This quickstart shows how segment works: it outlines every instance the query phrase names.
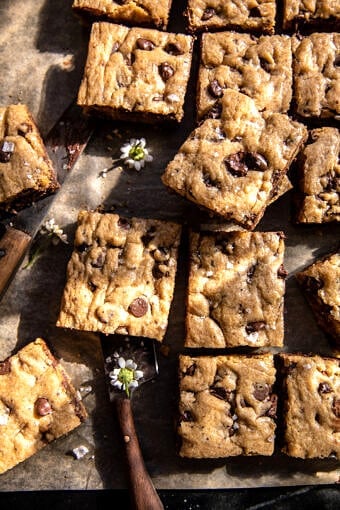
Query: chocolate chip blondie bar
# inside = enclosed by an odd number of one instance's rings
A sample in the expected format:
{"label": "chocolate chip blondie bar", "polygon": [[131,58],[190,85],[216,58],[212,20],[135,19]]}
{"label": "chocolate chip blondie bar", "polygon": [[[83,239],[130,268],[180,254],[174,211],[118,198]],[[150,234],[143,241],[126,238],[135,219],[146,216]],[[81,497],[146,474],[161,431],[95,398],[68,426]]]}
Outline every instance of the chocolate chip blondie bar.
{"label": "chocolate chip blondie bar", "polygon": [[11,105],[4,107],[0,107],[0,209],[11,211],[20,209],[29,205],[36,200],[57,190],[58,186],[57,179],[51,162],[48,156],[37,127],[26,105]]}
{"label": "chocolate chip blondie bar", "polygon": [[283,310],[286,272],[284,266],[284,243],[283,234],[279,232],[230,232],[198,233],[192,232],[190,238],[190,261],[187,302],[185,346],[215,348],[233,347],[246,345],[251,347],[268,346],[282,346],[284,335]]}
{"label": "chocolate chip blondie bar", "polygon": [[337,128],[324,127],[312,130],[306,145],[298,158],[299,164],[299,191],[297,201],[297,223],[323,223],[335,221],[340,221],[340,134]]}
{"label": "chocolate chip blondie bar", "polygon": [[181,229],[180,225],[165,221],[136,218],[123,218],[116,214],[80,211],[78,218],[78,226],[75,237],[74,250],[67,269],[67,280],[62,300],[60,313],[57,326],[111,334],[115,333],[153,338],[161,341],[166,333],[169,311],[173,296]]}
{"label": "chocolate chip blondie bar", "polygon": [[210,357],[206,356],[195,357],[179,355],[179,380],[180,392],[178,434],[181,442],[179,453],[181,457],[206,458],[214,458],[241,455],[273,455],[276,425],[275,420],[276,415],[277,397],[272,388],[275,381],[275,370],[272,354],[250,356],[234,355]]}
{"label": "chocolate chip blondie bar", "polygon": [[268,111],[285,113],[289,110],[292,94],[292,55],[291,38],[283,35],[265,36],[257,38],[248,34],[239,34],[234,32],[204,33],[201,40],[201,59],[199,73],[197,103],[198,117],[212,116],[216,118],[221,111],[221,99],[226,88],[231,88],[251,97],[260,111]]}
{"label": "chocolate chip blondie bar", "polygon": [[131,0],[120,1],[104,0],[74,0],[72,7],[79,15],[88,14],[96,18],[103,18],[118,23],[134,25],[153,26],[162,29],[166,29],[168,21],[172,0],[159,0],[156,2],[148,0],[139,0],[135,1]]}
{"label": "chocolate chip blondie bar", "polygon": [[314,33],[301,39],[294,37],[293,52],[293,67],[294,97],[297,113],[303,117],[310,118],[335,118],[339,119],[340,111],[340,71],[339,67],[340,61],[340,33]]}
{"label": "chocolate chip blondie bar", "polygon": [[191,64],[193,38],[189,35],[161,32],[156,30],[136,27],[130,28],[120,25],[102,22],[92,24],[87,60],[83,77],[78,96],[78,104],[86,110],[103,114],[115,119],[149,122],[162,121],[166,120],[180,122],[184,113],[183,108]]}
{"label": "chocolate chip blondie bar", "polygon": [[165,185],[200,206],[247,229],[253,229],[263,215],[266,208],[281,185],[291,163],[307,136],[307,129],[301,124],[292,120],[285,114],[258,111],[253,99],[232,89],[227,89],[221,99],[222,111],[220,119],[208,118],[190,134],[162,175],[162,180]]}
{"label": "chocolate chip blondie bar", "polygon": [[39,338],[24,347],[16,354],[0,362],[0,474],[8,470],[33,455],[49,443],[58,438],[67,434],[80,425],[88,417],[85,408],[69,377],[60,363],[52,354],[44,340]]}
{"label": "chocolate chip blondie bar", "polygon": [[276,4],[275,0],[259,0],[252,2],[245,0],[236,1],[234,0],[188,0],[188,6],[185,13],[188,19],[188,27],[191,32],[195,32],[203,30],[229,29],[234,29],[267,33],[273,33],[275,28]]}
{"label": "chocolate chip blondie bar", "polygon": [[283,451],[290,456],[302,458],[322,458],[331,456],[340,459],[340,360],[335,358],[328,358],[315,355],[281,354],[282,368],[284,376],[284,387],[285,391],[284,412],[285,431],[284,436],[285,444]]}
{"label": "chocolate chip blondie bar", "polygon": [[302,271],[296,273],[297,280],[304,294],[314,313],[319,326],[334,340],[336,344],[340,347],[340,253],[335,253],[316,261]]}
{"label": "chocolate chip blondie bar", "polygon": [[331,0],[316,0],[312,2],[307,2],[304,0],[283,0],[283,29],[295,29],[299,27],[317,27],[328,27],[331,25],[336,30],[338,30],[340,26],[340,6],[339,2]]}

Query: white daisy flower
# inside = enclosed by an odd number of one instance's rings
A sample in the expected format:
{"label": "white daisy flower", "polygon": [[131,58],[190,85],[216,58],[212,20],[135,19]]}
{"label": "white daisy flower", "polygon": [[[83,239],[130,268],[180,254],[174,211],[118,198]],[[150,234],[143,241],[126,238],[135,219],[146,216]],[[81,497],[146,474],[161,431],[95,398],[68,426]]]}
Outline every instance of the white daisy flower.
{"label": "white daisy flower", "polygon": [[130,391],[138,386],[138,382],[143,376],[143,371],[137,369],[137,364],[131,359],[125,360],[122,356],[115,360],[119,367],[113,369],[109,374],[110,382],[111,385],[120,390],[125,391],[128,397],[130,397]]}
{"label": "white daisy flower", "polygon": [[120,158],[129,168],[133,168],[138,171],[143,168],[146,162],[152,162],[153,158],[150,153],[146,146],[146,142],[145,138],[136,139],[132,138],[120,148],[121,154]]}

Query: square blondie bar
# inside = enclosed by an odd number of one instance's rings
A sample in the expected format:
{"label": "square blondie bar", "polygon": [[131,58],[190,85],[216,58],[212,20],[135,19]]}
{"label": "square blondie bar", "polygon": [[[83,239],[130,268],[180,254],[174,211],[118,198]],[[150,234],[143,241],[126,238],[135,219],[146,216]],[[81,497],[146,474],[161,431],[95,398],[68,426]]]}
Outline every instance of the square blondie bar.
{"label": "square blondie bar", "polygon": [[178,430],[180,442],[179,456],[183,457],[198,458],[214,458],[241,455],[273,455],[276,425],[275,420],[276,415],[277,397],[273,390],[276,374],[272,354],[253,355],[255,356],[233,355],[212,357],[208,356],[195,357],[179,355],[179,382],[180,392]]}
{"label": "square blondie bar", "polygon": [[54,440],[69,433],[87,419],[87,413],[79,395],[61,364],[53,355],[44,340],[39,338],[24,347],[18,352],[0,363],[0,474],[12,468],[34,454]]}
{"label": "square blondie bar", "polygon": [[220,119],[207,118],[190,135],[167,166],[162,176],[162,180],[165,185],[199,206],[229,221],[251,230],[257,225],[274,196],[277,195],[288,170],[300,147],[307,137],[307,129],[303,124],[293,121],[285,114],[266,112],[260,112],[251,98],[232,89],[226,89],[221,99],[222,111]]}
{"label": "square blondie bar", "polygon": [[190,260],[187,302],[185,347],[222,348],[226,347],[247,346],[255,347],[264,346],[282,346],[284,335],[283,311],[286,273],[284,266],[284,240],[281,232],[234,232],[196,233],[192,232],[190,239]]}
{"label": "square blondie bar", "polygon": [[340,33],[316,33],[300,38],[294,38],[293,47],[293,74],[294,92],[293,96],[296,104],[296,112],[301,116],[307,118],[333,118],[339,120],[340,112],[340,72],[339,68],[340,56]]}
{"label": "square blondie bar", "polygon": [[340,348],[340,253],[334,253],[312,263],[311,265],[296,274],[297,280],[312,310],[319,325],[335,342]]}
{"label": "square blondie bar", "polygon": [[14,211],[30,205],[36,200],[56,191],[59,187],[53,167],[35,122],[27,106],[18,104],[0,107],[0,210]]}
{"label": "square blondie bar", "polygon": [[338,1],[330,0],[316,0],[312,2],[307,2],[304,0],[283,0],[283,28],[291,30],[301,27],[325,28],[331,26],[336,30],[339,30],[340,26],[340,5]]}
{"label": "square blondie bar", "polygon": [[78,226],[75,237],[74,250],[67,268],[67,278],[57,325],[61,327],[100,332],[108,334],[118,333],[153,338],[161,341],[166,333],[169,311],[173,296],[177,265],[178,247],[180,242],[181,226],[171,222],[157,220],[136,218],[123,218],[116,214],[80,211],[78,218]]}
{"label": "square blondie bar", "polygon": [[87,60],[78,95],[78,104],[86,110],[109,116],[115,119],[149,122],[166,121],[181,122],[184,112],[183,108],[191,64],[193,39],[188,35],[163,32],[152,29],[134,27],[130,28],[120,25],[102,22],[92,24]]}
{"label": "square blondie bar", "polygon": [[323,458],[331,456],[340,459],[340,360],[335,358],[328,358],[315,355],[281,354],[282,368],[284,379],[285,400],[284,405],[284,418],[285,426],[284,437],[285,443],[283,450],[287,455],[304,459],[311,458]]}
{"label": "square blondie bar", "polygon": [[226,88],[231,88],[251,97],[260,111],[269,111],[283,113],[288,113],[292,96],[292,53],[291,38],[284,35],[263,36],[257,38],[248,34],[241,34],[234,32],[203,33],[201,41],[201,58],[199,72],[197,102],[198,118],[209,116],[217,117],[221,110],[221,99]]}
{"label": "square blondie bar", "polygon": [[296,219],[298,223],[323,223],[335,221],[340,221],[340,163],[339,159],[340,149],[340,134],[338,129],[329,127],[323,127],[311,131],[306,145],[300,154],[298,159],[299,165],[299,192],[297,195],[297,215]]}
{"label": "square blondie bar", "polygon": [[186,11],[186,15],[188,20],[188,29],[192,32],[196,32],[204,30],[211,31],[219,29],[234,29],[253,32],[273,33],[275,28],[276,4],[275,0],[259,0],[252,2],[245,0],[233,1],[235,0],[188,0],[188,6]]}
{"label": "square blondie bar", "polygon": [[72,7],[74,11],[81,15],[89,15],[94,18],[104,19],[118,23],[155,27],[161,29],[166,29],[168,22],[172,0],[159,0],[155,2],[151,0],[125,0],[125,2],[109,0],[74,0]]}

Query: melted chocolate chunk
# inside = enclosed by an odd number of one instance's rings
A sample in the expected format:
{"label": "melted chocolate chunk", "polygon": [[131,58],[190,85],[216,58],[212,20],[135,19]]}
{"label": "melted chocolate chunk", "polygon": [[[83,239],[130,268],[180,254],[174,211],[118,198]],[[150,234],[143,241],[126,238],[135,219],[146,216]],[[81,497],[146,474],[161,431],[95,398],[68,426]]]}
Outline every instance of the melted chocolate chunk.
{"label": "melted chocolate chunk", "polygon": [[340,418],[340,399],[334,397],[332,405],[332,410],[336,417],[339,418]]}
{"label": "melted chocolate chunk", "polygon": [[191,422],[195,421],[193,414],[188,410],[184,411],[180,418],[180,422],[184,421],[185,422]]}
{"label": "melted chocolate chunk", "polygon": [[277,395],[273,394],[270,397],[270,401],[271,403],[269,408],[267,412],[266,411],[266,416],[267,416],[274,419],[276,418],[277,408],[277,403],[278,399]]}
{"label": "melted chocolate chunk", "polygon": [[9,162],[14,152],[15,146],[14,142],[6,140],[2,140],[1,142],[0,140],[0,162],[5,163]]}
{"label": "melted chocolate chunk", "polygon": [[340,55],[337,55],[335,58],[334,62],[334,66],[339,67],[340,65]]}
{"label": "melted chocolate chunk", "polygon": [[209,392],[215,397],[228,402],[232,402],[234,397],[234,392],[230,390],[226,390],[225,388],[218,386],[212,386],[209,388]]}
{"label": "melted chocolate chunk", "polygon": [[174,75],[175,71],[173,67],[170,64],[166,63],[162,63],[159,67],[159,71],[161,78],[162,76],[163,81],[167,81]]}
{"label": "melted chocolate chunk", "polygon": [[267,324],[263,321],[256,321],[247,324],[246,329],[247,334],[249,334],[260,331],[260,330],[265,329],[266,325]]}
{"label": "melted chocolate chunk", "polygon": [[318,290],[322,288],[324,286],[324,282],[323,281],[311,276],[307,276],[304,278],[303,285],[304,287],[307,292],[312,292],[310,293],[316,294]]}
{"label": "melted chocolate chunk", "polygon": [[155,48],[155,44],[151,41],[145,38],[138,38],[136,42],[138,48],[142,50],[149,51],[153,50]]}
{"label": "melted chocolate chunk", "polygon": [[319,384],[318,391],[319,394],[324,394],[331,393],[333,391],[330,385],[326,382],[323,382]]}
{"label": "melted chocolate chunk", "polygon": [[212,179],[210,175],[206,173],[204,173],[202,179],[204,183],[207,187],[214,187],[218,189],[220,189],[221,185],[220,184],[217,180]]}
{"label": "melted chocolate chunk", "polygon": [[269,397],[270,391],[271,388],[270,388],[268,384],[256,383],[254,385],[254,389],[253,394],[255,399],[260,401],[264,401],[265,400]]}
{"label": "melted chocolate chunk", "polygon": [[284,266],[285,265],[281,264],[278,270],[277,274],[278,278],[285,279],[288,275],[288,273],[284,267]]}
{"label": "melted chocolate chunk", "polygon": [[217,80],[216,79],[212,81],[211,82],[208,87],[208,91],[213,97],[217,98],[221,98],[223,95],[223,89]]}
{"label": "melted chocolate chunk", "polygon": [[179,45],[178,45],[174,43],[169,43],[165,46],[164,51],[171,55],[177,56],[183,54],[184,52]]}
{"label": "melted chocolate chunk", "polygon": [[39,397],[36,401],[34,407],[35,405],[35,410],[38,415],[41,416],[45,416],[52,413],[52,409],[50,403],[48,399],[44,397]]}
{"label": "melted chocolate chunk", "polygon": [[193,376],[196,370],[197,365],[195,363],[189,366],[184,374],[184,376]]}
{"label": "melted chocolate chunk", "polygon": [[99,269],[103,267],[104,266],[105,258],[104,254],[102,253],[100,253],[97,258],[97,259],[91,262],[91,266],[95,268],[99,268]]}
{"label": "melted chocolate chunk", "polygon": [[201,18],[202,21],[206,21],[212,18],[216,13],[215,9],[211,7],[209,7],[205,9]]}
{"label": "melted chocolate chunk", "polygon": [[267,72],[270,72],[271,70],[271,65],[267,60],[262,57],[259,57],[260,66]]}
{"label": "melted chocolate chunk", "polygon": [[261,17],[261,12],[259,8],[258,7],[254,7],[250,9],[249,13],[249,17]]}
{"label": "melted chocolate chunk", "polygon": [[247,175],[249,170],[258,171],[265,171],[268,166],[266,161],[264,157],[258,153],[252,152],[247,152],[241,151],[237,153],[232,154],[225,159],[224,162],[227,169],[231,174],[237,177],[241,177]]}
{"label": "melted chocolate chunk", "polygon": [[118,226],[123,229],[125,230],[129,230],[131,228],[131,224],[129,220],[125,218],[119,218],[118,222]]}
{"label": "melted chocolate chunk", "polygon": [[81,243],[80,245],[76,245],[76,248],[78,252],[82,253],[88,251],[88,250],[90,247],[91,246],[86,243]]}
{"label": "melted chocolate chunk", "polygon": [[255,264],[249,268],[247,272],[247,283],[251,283],[253,277],[257,266],[257,264]]}
{"label": "melted chocolate chunk", "polygon": [[10,373],[11,369],[10,360],[8,359],[3,360],[5,361],[0,362],[0,375],[5,375]]}
{"label": "melted chocolate chunk", "polygon": [[128,309],[129,312],[137,318],[139,318],[143,316],[147,313],[148,309],[148,303],[144,297],[139,297],[135,299],[134,299],[130,305]]}

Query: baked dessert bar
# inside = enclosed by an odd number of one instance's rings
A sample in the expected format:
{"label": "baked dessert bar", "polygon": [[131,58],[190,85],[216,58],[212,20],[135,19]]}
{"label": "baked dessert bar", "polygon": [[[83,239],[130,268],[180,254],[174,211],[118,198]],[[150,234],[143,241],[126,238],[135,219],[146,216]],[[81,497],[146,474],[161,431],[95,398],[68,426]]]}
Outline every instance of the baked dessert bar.
{"label": "baked dessert bar", "polygon": [[304,0],[283,0],[283,25],[284,29],[295,29],[298,27],[317,27],[315,26],[323,27],[334,26],[336,31],[340,26],[340,6],[339,2],[331,0],[315,0],[312,2],[307,2]]}
{"label": "baked dessert bar", "polygon": [[191,32],[195,32],[203,30],[229,29],[237,29],[247,31],[253,31],[267,33],[273,33],[275,28],[276,2],[273,0],[259,0],[252,2],[245,0],[236,1],[232,0],[188,0],[188,6],[186,11],[186,15],[188,19],[188,28]]}
{"label": "baked dessert bar", "polygon": [[284,266],[284,241],[282,232],[230,232],[198,233],[192,232],[190,236],[190,260],[186,317],[186,330],[185,347],[222,348],[226,347],[247,346],[255,347],[264,346],[283,346],[284,332],[283,310],[286,272]]}
{"label": "baked dessert bar", "polygon": [[177,265],[178,246],[180,242],[181,226],[174,223],[151,219],[123,218],[116,214],[80,211],[78,218],[78,226],[75,237],[74,250],[67,268],[67,279],[57,326],[111,334],[115,333],[153,338],[161,341],[166,332],[170,307],[172,301]]}
{"label": "baked dessert bar", "polygon": [[152,26],[162,29],[166,29],[168,21],[172,0],[159,0],[155,2],[151,0],[139,0],[135,1],[131,0],[120,1],[104,0],[74,0],[72,7],[74,11],[82,15],[86,14],[92,17],[106,19],[118,23],[134,25]]}
{"label": "baked dessert bar", "polygon": [[79,395],[61,364],[52,354],[44,340],[39,338],[24,347],[16,354],[0,362],[0,474],[12,468],[19,463],[25,460],[54,440],[67,434],[84,422],[87,417],[87,413]]}
{"label": "baked dessert bar", "polygon": [[231,88],[251,97],[260,111],[268,111],[286,113],[289,109],[292,96],[292,53],[291,38],[283,35],[264,36],[257,38],[248,34],[241,34],[233,32],[203,33],[201,41],[201,59],[199,71],[197,107],[199,119],[208,116],[217,117],[221,111],[221,99],[226,88]]}
{"label": "baked dessert bar", "polygon": [[335,358],[328,358],[315,355],[281,354],[282,368],[284,376],[285,400],[284,418],[285,426],[284,436],[285,444],[283,450],[288,456],[303,458],[322,458],[331,456],[340,459],[340,360]]}
{"label": "baked dessert bar", "polygon": [[180,441],[179,455],[183,457],[204,458],[226,457],[240,455],[272,455],[274,450],[276,408],[277,404],[277,397],[272,388],[275,381],[275,371],[272,354],[253,355],[255,356],[234,355],[210,357],[206,356],[195,357],[179,355],[179,380],[180,392],[178,434]]}
{"label": "baked dessert bar", "polygon": [[334,253],[316,261],[302,271],[296,273],[297,280],[303,292],[315,315],[318,324],[337,344],[340,348],[340,253]]}
{"label": "baked dessert bar", "polygon": [[156,30],[136,27],[130,28],[120,25],[102,22],[92,24],[87,60],[78,96],[78,104],[86,110],[110,116],[110,118],[134,121],[153,122],[166,120],[180,122],[184,113],[183,108],[191,64],[193,38],[189,35],[161,32]]}
{"label": "baked dessert bar", "polygon": [[335,221],[340,221],[340,134],[337,128],[324,127],[312,130],[306,145],[298,159],[299,161],[299,195],[297,203],[297,223],[323,223]]}
{"label": "baked dessert bar", "polygon": [[314,33],[301,39],[295,38],[293,46],[293,64],[294,98],[296,105],[296,110],[299,115],[308,118],[335,118],[339,119],[340,111],[340,71],[339,67],[340,57],[340,33]]}
{"label": "baked dessert bar", "polygon": [[30,205],[36,200],[57,190],[58,185],[55,173],[36,125],[29,110],[26,105],[11,105],[0,108],[0,210],[14,211]]}
{"label": "baked dessert bar", "polygon": [[161,179],[165,185],[200,206],[228,220],[236,223],[247,229],[253,229],[263,215],[266,208],[281,185],[291,163],[307,136],[307,129],[301,124],[292,120],[285,114],[265,112],[259,112],[252,98],[228,88],[221,99],[222,111],[220,119],[208,118],[190,134],[164,172]]}

